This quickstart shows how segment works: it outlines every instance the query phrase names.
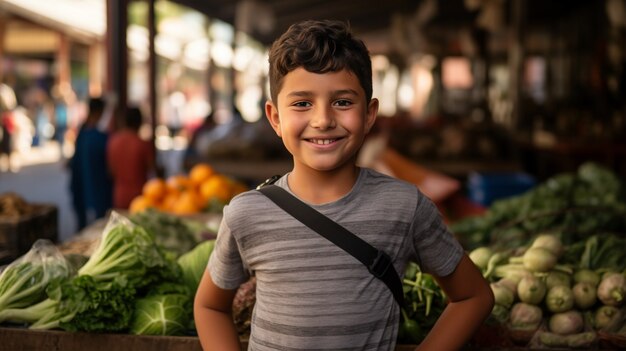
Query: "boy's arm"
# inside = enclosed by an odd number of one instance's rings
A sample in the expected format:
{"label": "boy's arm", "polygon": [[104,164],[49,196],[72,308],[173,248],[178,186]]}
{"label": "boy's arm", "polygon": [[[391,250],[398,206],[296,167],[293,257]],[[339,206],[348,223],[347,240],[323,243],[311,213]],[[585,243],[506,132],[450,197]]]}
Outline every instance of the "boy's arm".
{"label": "boy's arm", "polygon": [[450,350],[459,350],[468,342],[478,328],[489,315],[494,303],[493,293],[488,283],[474,264],[467,255],[463,255],[458,265],[452,274],[444,277],[435,277],[439,285],[446,294],[449,303],[427,336],[416,350],[435,350],[439,351]]}
{"label": "boy's arm", "polygon": [[194,300],[194,317],[197,331],[202,347],[204,351],[241,351],[240,341],[232,319],[232,303],[236,293],[236,289],[232,290],[226,290],[221,288],[214,284],[207,268],[202,278]]}

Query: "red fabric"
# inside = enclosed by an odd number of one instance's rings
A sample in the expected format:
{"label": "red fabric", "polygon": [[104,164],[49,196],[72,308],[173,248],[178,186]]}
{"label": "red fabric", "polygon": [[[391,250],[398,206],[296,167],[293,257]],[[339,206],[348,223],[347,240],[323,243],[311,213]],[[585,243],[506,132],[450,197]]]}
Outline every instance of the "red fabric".
{"label": "red fabric", "polygon": [[153,149],[150,143],[139,138],[134,132],[127,130],[121,130],[111,136],[107,148],[107,160],[114,184],[113,204],[115,208],[127,209],[133,198],[141,194],[142,188],[146,181],[154,163],[154,154]]}
{"label": "red fabric", "polygon": [[15,126],[13,114],[12,112],[6,112],[0,117],[2,124],[10,134],[13,134],[15,130]]}

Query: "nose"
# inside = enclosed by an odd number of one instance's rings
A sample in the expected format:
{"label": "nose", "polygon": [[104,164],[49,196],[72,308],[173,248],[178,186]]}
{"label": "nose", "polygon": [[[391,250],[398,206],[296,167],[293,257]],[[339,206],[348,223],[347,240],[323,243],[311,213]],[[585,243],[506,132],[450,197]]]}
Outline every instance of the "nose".
{"label": "nose", "polygon": [[336,122],[333,109],[329,107],[318,108],[313,111],[313,115],[310,122],[311,127],[322,130],[332,129],[336,126]]}

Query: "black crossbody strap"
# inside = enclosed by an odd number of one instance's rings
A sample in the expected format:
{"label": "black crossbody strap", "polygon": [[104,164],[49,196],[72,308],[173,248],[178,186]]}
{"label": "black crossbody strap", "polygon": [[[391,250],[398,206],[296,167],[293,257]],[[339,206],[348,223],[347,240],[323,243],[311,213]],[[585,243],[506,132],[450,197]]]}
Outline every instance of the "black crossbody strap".
{"label": "black crossbody strap", "polygon": [[403,307],[403,292],[402,283],[398,274],[394,268],[390,257],[384,252],[375,248],[337,223],[322,214],[298,199],[282,188],[274,185],[263,185],[257,189],[269,198],[285,211],[354,257],[366,266],[370,273],[385,283],[391,291],[398,304]]}

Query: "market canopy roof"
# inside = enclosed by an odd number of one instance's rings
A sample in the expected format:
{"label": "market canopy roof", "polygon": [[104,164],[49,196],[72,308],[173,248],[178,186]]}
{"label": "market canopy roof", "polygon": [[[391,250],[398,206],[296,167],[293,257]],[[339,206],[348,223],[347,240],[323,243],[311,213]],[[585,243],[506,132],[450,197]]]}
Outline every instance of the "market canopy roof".
{"label": "market canopy roof", "polygon": [[87,40],[102,38],[106,32],[106,0],[2,0],[0,3],[0,9],[14,14],[26,19],[68,34],[76,38]]}
{"label": "market canopy roof", "polygon": [[262,43],[269,44],[292,24],[307,19],[333,19],[349,21],[353,30],[361,37],[367,37],[391,30],[401,16],[413,25],[423,26],[427,23],[431,30],[452,32],[458,34],[458,29],[477,23],[481,17],[483,21],[501,21],[502,26],[511,21],[510,14],[515,4],[521,1],[525,8],[525,17],[529,25],[552,25],[556,19],[565,16],[589,2],[585,0],[553,1],[538,0],[506,0],[498,1],[476,0],[319,0],[170,0],[195,9],[213,18],[217,18],[232,24],[245,22],[249,19],[246,30]]}

